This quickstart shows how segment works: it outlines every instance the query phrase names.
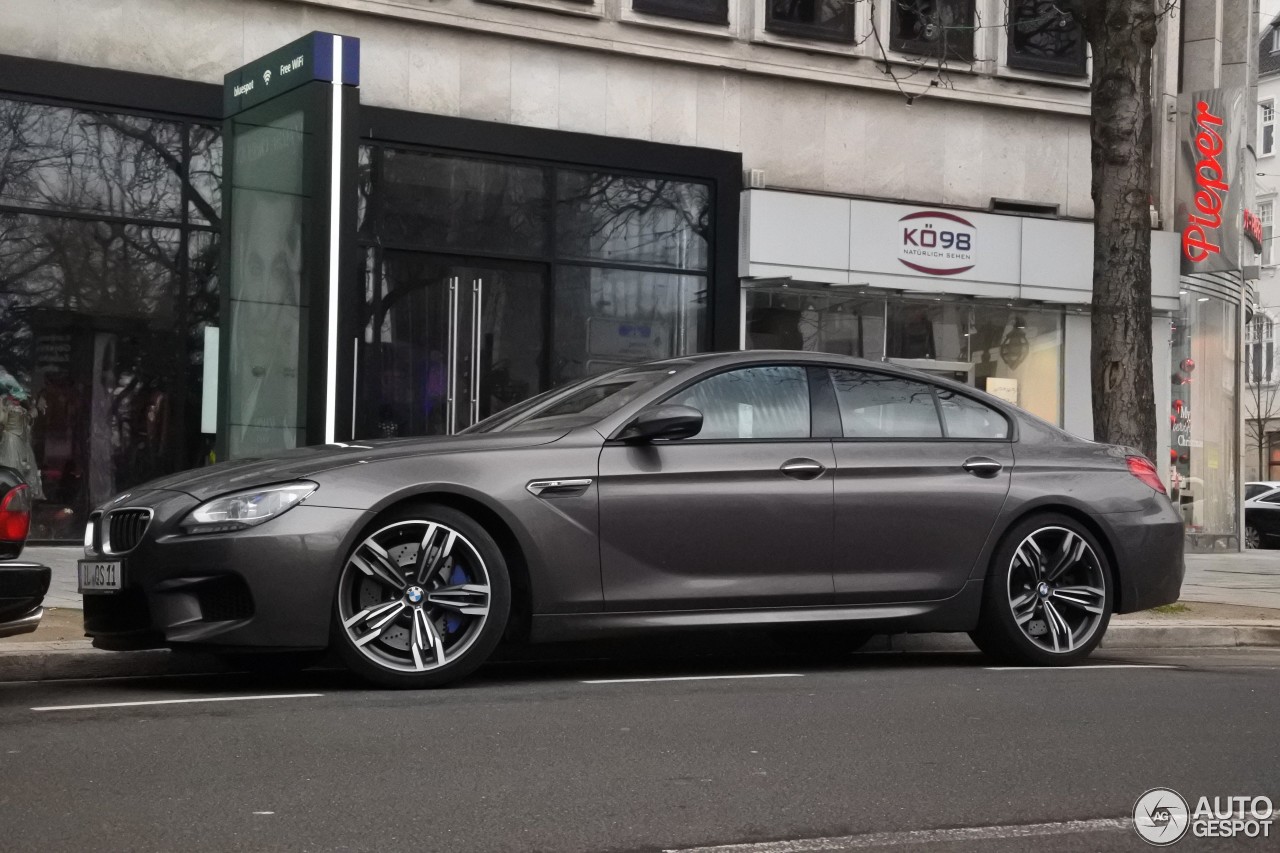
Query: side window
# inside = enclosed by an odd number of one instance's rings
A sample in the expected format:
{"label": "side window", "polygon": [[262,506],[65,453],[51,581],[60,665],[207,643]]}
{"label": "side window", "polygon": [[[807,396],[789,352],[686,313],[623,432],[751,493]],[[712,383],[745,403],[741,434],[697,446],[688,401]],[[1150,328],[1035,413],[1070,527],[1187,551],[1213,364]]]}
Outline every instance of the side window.
{"label": "side window", "polygon": [[1264,497],[1260,498],[1260,502],[1275,504],[1280,504],[1280,490]]}
{"label": "side window", "polygon": [[810,408],[807,376],[804,368],[795,366],[762,366],[740,369],[716,375],[702,381],[670,398],[668,402],[697,408],[703,415],[703,427],[694,440],[806,438],[810,437]]}
{"label": "side window", "polygon": [[1255,498],[1269,490],[1269,487],[1258,484],[1246,486],[1245,498],[1248,500]]}
{"label": "side window", "polygon": [[1009,435],[1009,424],[1006,418],[997,411],[971,398],[944,388],[936,388],[938,397],[949,438],[998,439],[1006,439]]}
{"label": "side window", "polygon": [[846,438],[942,438],[942,432],[931,386],[883,374],[846,370],[832,370],[831,374]]}

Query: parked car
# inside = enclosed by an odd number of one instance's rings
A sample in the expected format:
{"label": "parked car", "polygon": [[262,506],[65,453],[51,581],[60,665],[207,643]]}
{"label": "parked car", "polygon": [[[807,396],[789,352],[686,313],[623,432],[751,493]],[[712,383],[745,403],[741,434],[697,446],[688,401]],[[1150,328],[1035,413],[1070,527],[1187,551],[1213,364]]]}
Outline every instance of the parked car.
{"label": "parked car", "polygon": [[693,356],[621,369],[558,389],[501,412],[454,437],[399,439],[307,447],[271,458],[236,461],[168,477],[119,495],[91,514],[80,571],[86,631],[98,647],[201,646],[225,652],[333,649],[346,665],[375,683],[422,688],[451,682],[480,666],[501,639],[535,641],[630,631],[731,626],[838,626],[849,631],[968,631],[982,649],[1001,660],[1048,665],[1076,663],[1099,644],[1111,615],[1177,601],[1183,574],[1183,527],[1153,464],[1134,450],[1088,442],[968,386],[883,364],[824,354],[761,351]]}
{"label": "parked car", "polygon": [[0,638],[36,631],[43,614],[42,602],[49,586],[51,573],[49,568],[39,564],[16,561],[24,547],[29,533],[31,505],[28,488],[18,472],[8,467],[0,466]]}
{"label": "parked car", "polygon": [[1259,496],[1264,493],[1280,487],[1280,481],[1255,481],[1245,483],[1245,499],[1249,500]]}
{"label": "parked car", "polygon": [[1264,549],[1274,547],[1280,543],[1280,483],[1276,483],[1273,487],[1259,492],[1255,491],[1253,496],[1247,498],[1244,504],[1245,524],[1245,543],[1247,548],[1256,549]]}

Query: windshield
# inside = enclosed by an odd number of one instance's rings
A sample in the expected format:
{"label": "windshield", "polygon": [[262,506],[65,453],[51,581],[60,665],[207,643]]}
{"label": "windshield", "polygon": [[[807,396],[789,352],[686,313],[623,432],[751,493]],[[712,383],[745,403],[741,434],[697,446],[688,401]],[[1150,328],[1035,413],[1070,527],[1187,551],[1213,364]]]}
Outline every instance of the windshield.
{"label": "windshield", "polygon": [[479,433],[580,427],[594,423],[612,414],[678,371],[685,363],[671,363],[666,365],[622,370],[582,380],[544,393],[493,416],[467,429],[467,433]]}

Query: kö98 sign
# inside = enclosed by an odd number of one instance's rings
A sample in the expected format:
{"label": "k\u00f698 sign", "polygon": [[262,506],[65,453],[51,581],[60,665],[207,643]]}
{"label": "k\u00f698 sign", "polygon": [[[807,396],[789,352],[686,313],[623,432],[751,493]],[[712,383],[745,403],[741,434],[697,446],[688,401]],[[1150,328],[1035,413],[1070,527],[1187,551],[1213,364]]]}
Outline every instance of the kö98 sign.
{"label": "k\u00f698 sign", "polygon": [[971,222],[953,213],[938,211],[924,211],[906,215],[899,220],[898,260],[912,270],[931,275],[956,275],[974,268],[977,229]]}

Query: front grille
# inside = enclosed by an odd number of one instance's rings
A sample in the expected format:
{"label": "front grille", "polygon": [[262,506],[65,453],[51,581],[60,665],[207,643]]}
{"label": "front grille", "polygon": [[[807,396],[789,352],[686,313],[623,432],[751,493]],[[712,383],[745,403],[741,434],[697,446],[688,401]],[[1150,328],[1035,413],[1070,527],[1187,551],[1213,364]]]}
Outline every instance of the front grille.
{"label": "front grille", "polygon": [[140,543],[150,523],[152,515],[151,510],[125,508],[110,512],[107,517],[105,543],[105,550],[111,554],[122,554],[132,550]]}

